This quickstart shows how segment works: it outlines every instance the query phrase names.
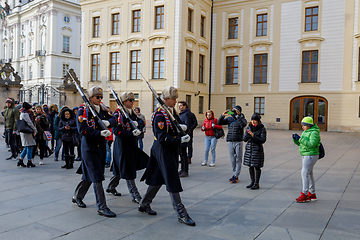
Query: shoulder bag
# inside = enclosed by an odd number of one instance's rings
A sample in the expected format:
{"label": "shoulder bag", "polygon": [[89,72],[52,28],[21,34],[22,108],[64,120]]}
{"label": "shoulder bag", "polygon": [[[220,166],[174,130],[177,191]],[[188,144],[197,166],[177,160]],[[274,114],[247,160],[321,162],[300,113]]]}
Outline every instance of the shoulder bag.
{"label": "shoulder bag", "polygon": [[33,129],[30,127],[28,125],[25,120],[17,120],[17,128],[19,132],[24,133],[33,133]]}
{"label": "shoulder bag", "polygon": [[[221,128],[222,129],[217,129],[214,127],[213,126],[214,137],[215,135],[216,139],[219,139],[224,137],[225,135],[225,133],[223,129]],[[214,119],[213,122],[214,124]]]}

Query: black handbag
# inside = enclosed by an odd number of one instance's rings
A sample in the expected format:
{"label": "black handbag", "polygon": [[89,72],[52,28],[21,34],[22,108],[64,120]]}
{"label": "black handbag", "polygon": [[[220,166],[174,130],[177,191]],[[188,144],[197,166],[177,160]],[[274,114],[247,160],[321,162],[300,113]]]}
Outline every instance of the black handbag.
{"label": "black handbag", "polygon": [[223,138],[225,135],[225,133],[223,129],[217,129],[213,127],[214,135],[216,138],[217,139]]}
{"label": "black handbag", "polygon": [[319,159],[323,158],[325,155],[325,150],[323,145],[320,141],[319,152]]}
{"label": "black handbag", "polygon": [[78,146],[79,144],[79,140],[75,135],[72,139],[72,145],[74,146]]}
{"label": "black handbag", "polygon": [[25,120],[17,120],[17,128],[19,132],[24,133],[33,133],[33,129],[29,127]]}

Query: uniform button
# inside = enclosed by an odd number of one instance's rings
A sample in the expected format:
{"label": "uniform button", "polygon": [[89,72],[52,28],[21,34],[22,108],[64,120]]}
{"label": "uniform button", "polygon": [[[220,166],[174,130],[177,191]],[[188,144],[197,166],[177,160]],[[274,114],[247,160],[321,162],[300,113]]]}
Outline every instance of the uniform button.
{"label": "uniform button", "polygon": [[96,146],[99,147],[99,145]]}

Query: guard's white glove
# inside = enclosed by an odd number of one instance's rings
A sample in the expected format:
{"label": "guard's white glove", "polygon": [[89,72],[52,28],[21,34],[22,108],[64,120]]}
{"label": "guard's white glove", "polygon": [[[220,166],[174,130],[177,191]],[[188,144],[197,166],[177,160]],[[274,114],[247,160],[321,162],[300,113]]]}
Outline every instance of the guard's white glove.
{"label": "guard's white glove", "polygon": [[205,126],[202,126],[201,130],[204,131],[205,131]]}
{"label": "guard's white glove", "polygon": [[138,122],[137,121],[133,121],[134,124],[137,128],[138,126]]}
{"label": "guard's white glove", "polygon": [[101,133],[102,138],[103,137],[107,137],[111,136],[111,132],[108,130],[102,130]]}
{"label": "guard's white glove", "polygon": [[106,127],[110,126],[110,122],[106,120],[101,120],[102,122],[105,126]]}
{"label": "guard's white glove", "polygon": [[137,136],[141,134],[141,131],[137,129],[136,129],[132,131],[133,136]]}
{"label": "guard's white glove", "polygon": [[212,128],[216,127],[215,126],[214,122],[212,125]]}
{"label": "guard's white glove", "polygon": [[185,132],[187,129],[187,125],[183,124],[179,124],[183,131]]}
{"label": "guard's white glove", "polygon": [[185,143],[190,141],[191,139],[189,135],[187,133],[185,136],[181,137],[181,143]]}

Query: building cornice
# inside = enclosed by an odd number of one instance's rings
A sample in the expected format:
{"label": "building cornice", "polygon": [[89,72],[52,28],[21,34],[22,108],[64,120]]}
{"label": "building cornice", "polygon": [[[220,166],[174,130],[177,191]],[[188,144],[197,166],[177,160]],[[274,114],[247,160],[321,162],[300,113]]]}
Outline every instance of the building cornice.
{"label": "building cornice", "polygon": [[229,43],[231,44],[227,44],[222,47],[223,50],[229,48],[241,48],[244,46],[238,43]]}
{"label": "building cornice", "polygon": [[149,37],[148,38],[149,41],[151,41],[155,39],[157,39],[159,41],[161,39],[165,39],[165,40],[170,37],[164,34],[155,34]]}
{"label": "building cornice", "polygon": [[103,44],[104,43],[98,42],[91,42],[87,44],[88,47],[97,46],[101,47]]}
{"label": "building cornice", "polygon": [[127,38],[126,43],[127,43],[135,42],[136,44],[139,40],[141,42],[145,41],[145,39],[140,37],[133,37],[128,39]]}
{"label": "building cornice", "polygon": [[193,37],[191,36],[187,36],[186,38],[185,36],[185,41],[191,41],[196,44],[197,44],[197,40]]}
{"label": "building cornice", "polygon": [[250,47],[251,47],[263,45],[269,45],[267,46],[272,45],[272,42],[268,41],[257,41],[252,43],[251,42]]}
{"label": "building cornice", "polygon": [[310,41],[322,41],[325,39],[322,37],[308,36],[310,37],[305,37],[298,40],[299,43]]}

